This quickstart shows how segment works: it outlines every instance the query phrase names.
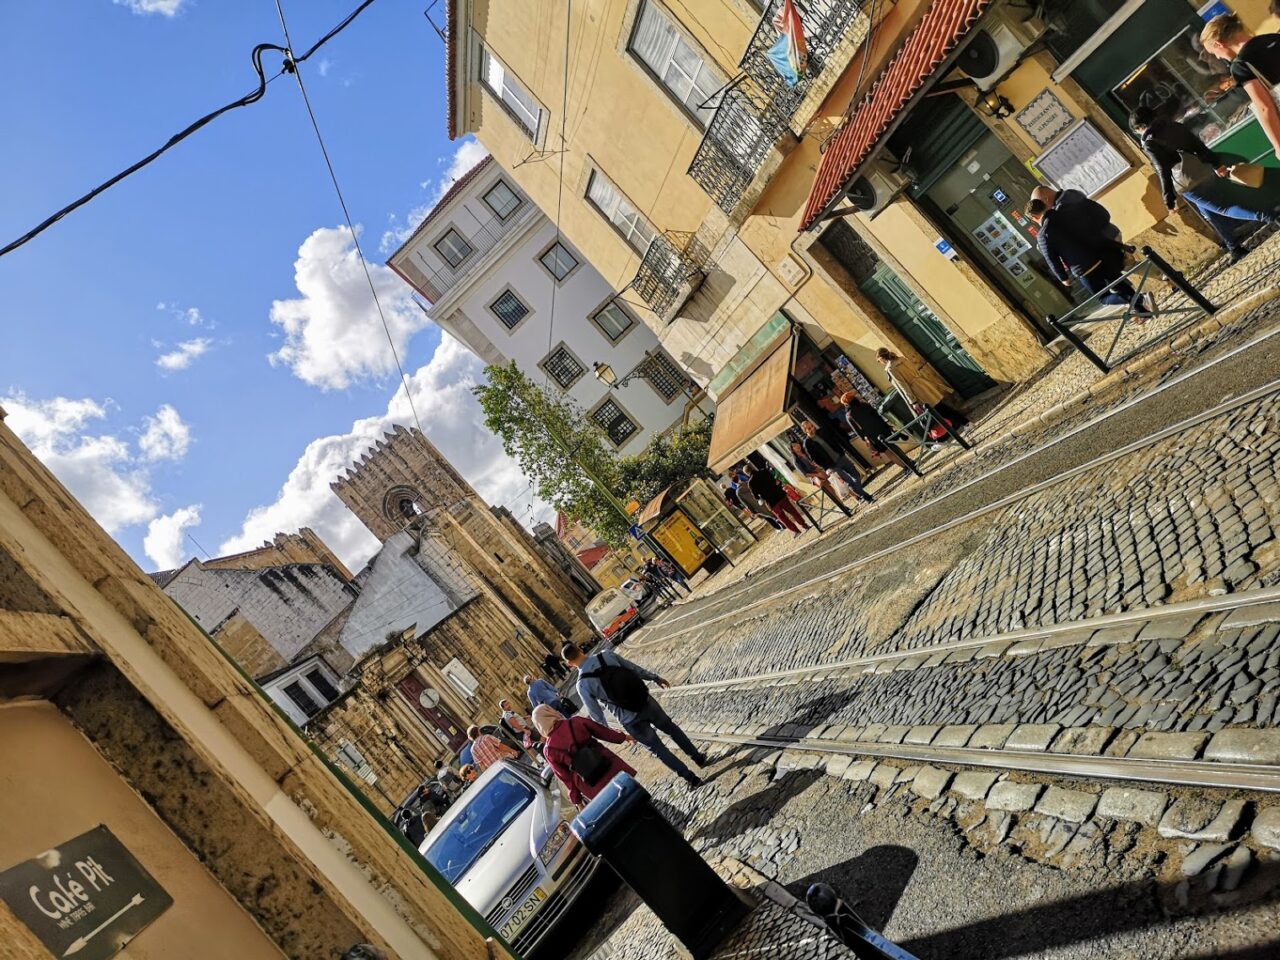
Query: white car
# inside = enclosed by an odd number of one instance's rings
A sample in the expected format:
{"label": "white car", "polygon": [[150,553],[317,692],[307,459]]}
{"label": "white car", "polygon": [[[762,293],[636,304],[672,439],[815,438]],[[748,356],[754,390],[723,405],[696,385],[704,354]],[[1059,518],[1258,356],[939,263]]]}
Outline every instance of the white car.
{"label": "white car", "polygon": [[564,799],[562,787],[548,771],[541,776],[526,764],[504,760],[489,767],[446,812],[420,845],[420,852],[521,956],[533,951],[585,889],[601,862],[573,837],[569,825],[577,811]]}

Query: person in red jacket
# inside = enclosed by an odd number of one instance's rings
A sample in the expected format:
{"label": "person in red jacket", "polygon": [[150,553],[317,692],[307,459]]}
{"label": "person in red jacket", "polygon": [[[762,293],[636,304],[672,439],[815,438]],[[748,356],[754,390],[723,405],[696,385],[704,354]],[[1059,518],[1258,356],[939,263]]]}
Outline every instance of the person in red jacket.
{"label": "person in red jacket", "polygon": [[618,744],[635,742],[635,738],[584,716],[565,717],[549,706],[542,705],[534,709],[532,716],[533,724],[544,737],[543,754],[554,773],[567,789],[569,798],[575,805],[581,806],[596,796],[613,777],[622,772],[634,775],[636,771],[600,741]]}

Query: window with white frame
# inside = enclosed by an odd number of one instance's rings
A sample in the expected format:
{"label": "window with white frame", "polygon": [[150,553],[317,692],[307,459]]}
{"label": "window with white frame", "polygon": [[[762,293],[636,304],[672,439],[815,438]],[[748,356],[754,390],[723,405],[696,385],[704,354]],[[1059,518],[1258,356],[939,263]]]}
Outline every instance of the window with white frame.
{"label": "window with white frame", "polygon": [[634,321],[630,314],[621,304],[618,299],[614,298],[592,314],[590,319],[608,340],[615,343],[634,325]]}
{"label": "window with white frame", "polygon": [[482,199],[500,220],[506,220],[521,206],[522,200],[504,181],[500,180],[483,195]]}
{"label": "window with white frame", "polygon": [[562,342],[539,364],[562,389],[567,389],[585,374],[585,368],[581,362]]}
{"label": "window with white frame", "polygon": [[305,675],[307,681],[327,702],[331,702],[339,697],[339,692],[320,668],[312,670]]}
{"label": "window with white frame", "polygon": [[480,79],[485,86],[500,102],[506,110],[532,140],[537,138],[542,112],[537,102],[501,62],[482,46],[480,50]]}
{"label": "window with white frame", "polygon": [[586,195],[592,204],[612,224],[635,251],[642,254],[647,250],[656,233],[645,219],[609,179],[598,170],[593,170],[590,176]]}
{"label": "window with white frame", "polygon": [[506,290],[491,303],[489,308],[508,330],[513,330],[531,312],[529,307],[511,290]]}
{"label": "window with white frame", "polygon": [[671,358],[663,350],[657,350],[651,354],[644,366],[644,376],[649,385],[668,403],[682,392],[685,381],[684,374]]}
{"label": "window with white frame", "polygon": [[557,281],[563,281],[578,265],[578,261],[563,244],[557,241],[539,257],[540,262]]}
{"label": "window with white frame", "polygon": [[614,445],[620,447],[639,429],[636,424],[626,413],[616,401],[611,398],[606,398],[591,414],[592,419],[606,434]]}
{"label": "window with white frame", "polygon": [[306,717],[310,718],[320,711],[322,706],[298,680],[284,686],[284,693],[302,712]]}
{"label": "window with white frame", "polygon": [[460,266],[473,251],[473,247],[456,229],[450,228],[441,238],[434,243],[434,247],[443,259],[453,268]]}
{"label": "window with white frame", "polygon": [[727,80],[690,42],[665,10],[652,0],[644,0],[631,37],[630,50],[661,83],[670,95],[705,129],[715,112],[714,107],[702,106]]}

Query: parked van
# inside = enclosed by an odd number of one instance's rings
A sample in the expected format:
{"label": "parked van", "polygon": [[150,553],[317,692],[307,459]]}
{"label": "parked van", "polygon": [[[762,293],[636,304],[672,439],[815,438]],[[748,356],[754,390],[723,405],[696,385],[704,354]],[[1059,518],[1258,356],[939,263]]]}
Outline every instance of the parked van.
{"label": "parked van", "polygon": [[586,606],[586,612],[591,623],[605,640],[618,640],[640,624],[642,620],[636,601],[617,588],[609,588],[596,595]]}

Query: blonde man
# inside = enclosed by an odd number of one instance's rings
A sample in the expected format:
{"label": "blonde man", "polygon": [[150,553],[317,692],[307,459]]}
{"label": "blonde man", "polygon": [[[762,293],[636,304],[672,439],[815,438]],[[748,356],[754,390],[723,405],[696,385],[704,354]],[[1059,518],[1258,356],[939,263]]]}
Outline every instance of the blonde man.
{"label": "blonde man", "polygon": [[1211,54],[1229,62],[1231,76],[1248,97],[1253,111],[1276,154],[1280,157],[1280,112],[1274,88],[1280,83],[1280,34],[1263,34],[1255,36],[1242,25],[1236,14],[1223,14],[1211,19],[1202,30],[1201,39],[1204,49]]}

